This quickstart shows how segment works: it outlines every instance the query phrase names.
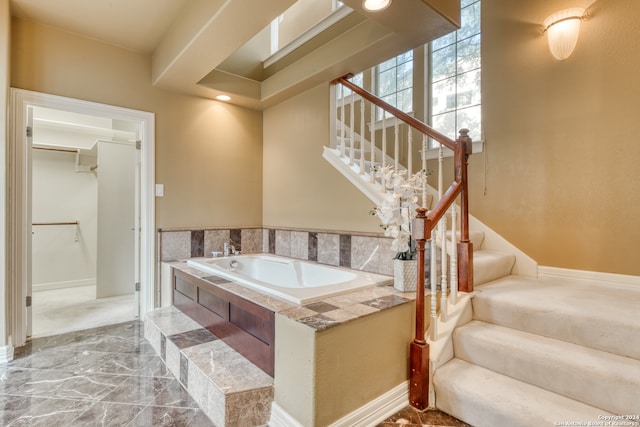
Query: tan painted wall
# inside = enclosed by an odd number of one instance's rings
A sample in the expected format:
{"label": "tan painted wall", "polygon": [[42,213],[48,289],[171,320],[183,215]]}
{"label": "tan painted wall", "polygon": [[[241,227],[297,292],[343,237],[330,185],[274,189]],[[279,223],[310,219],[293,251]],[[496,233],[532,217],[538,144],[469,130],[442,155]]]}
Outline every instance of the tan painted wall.
{"label": "tan painted wall", "polygon": [[380,232],[379,221],[368,213],[375,206],[326,161],[322,157],[322,147],[329,144],[329,85],[323,84],[264,111],[264,129],[263,224],[267,227],[293,227],[330,230]]}
{"label": "tan painted wall", "polygon": [[409,344],[413,338],[413,332],[415,305],[411,303],[386,310],[380,313],[355,320],[335,328],[331,328],[316,334],[316,398],[315,425],[324,426],[341,418],[390,390],[408,379],[409,371]]}
{"label": "tan painted wall", "polygon": [[[568,2],[540,1],[482,0],[482,59],[483,117],[487,152],[473,157],[470,166],[472,212],[537,261],[541,265],[635,275],[640,275],[640,168],[640,145],[633,134],[638,118],[640,91],[640,73],[638,4],[636,0],[599,1],[583,0]],[[560,8],[593,4],[591,18],[582,24],[580,39],[572,56],[564,61],[556,61],[548,51],[546,39],[538,33],[543,19]],[[483,184],[486,180],[486,191],[483,195]]]}
{"label": "tan painted wall", "polygon": [[162,227],[244,226],[261,225],[262,194],[262,114],[258,112],[215,101],[181,95],[155,88],[150,84],[151,68],[151,57],[37,24],[14,18],[12,32],[12,86],[30,90],[153,112],[156,116],[156,182],[165,184],[165,197],[156,199],[156,226]]}
{"label": "tan painted wall", "polygon": [[304,426],[326,426],[350,413],[402,383],[408,380],[409,344],[413,338],[415,304],[409,303],[371,315],[319,332],[282,316],[276,316],[275,402]]}
{"label": "tan painted wall", "polygon": [[[639,24],[633,17],[638,8],[635,0],[597,1],[592,8],[592,17],[584,23],[576,51],[567,61],[557,61],[547,52],[546,41],[537,31],[547,14],[565,6],[552,1],[522,2],[483,0],[483,94],[486,152],[471,157],[471,212],[543,265],[627,274],[640,274],[638,241],[640,237],[638,175],[635,164],[640,156],[640,144],[625,141],[633,138],[640,60],[637,55]],[[13,20],[12,84],[17,87],[155,112],[157,123],[157,182],[164,183],[167,196],[158,200],[157,226],[258,225],[358,231],[380,231],[377,220],[367,214],[372,204],[321,158],[321,150],[328,140],[328,88],[323,84],[265,111],[263,129],[261,113],[158,90],[150,85],[149,57],[20,20]],[[263,131],[264,163],[259,149]],[[582,0],[577,3],[587,5],[592,1]]]}

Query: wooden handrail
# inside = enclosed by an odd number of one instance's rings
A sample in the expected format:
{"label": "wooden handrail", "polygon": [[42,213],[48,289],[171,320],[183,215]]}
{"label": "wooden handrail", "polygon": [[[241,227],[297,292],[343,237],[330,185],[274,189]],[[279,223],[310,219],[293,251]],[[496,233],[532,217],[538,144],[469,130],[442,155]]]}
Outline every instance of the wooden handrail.
{"label": "wooden handrail", "polygon": [[455,141],[432,128],[428,125],[393,106],[387,103],[375,95],[349,81],[348,78],[352,77],[351,73],[331,81],[332,84],[341,84],[347,87],[373,104],[390,113],[417,130],[442,144],[453,151],[455,148]]}
{"label": "wooden handrail", "polygon": [[427,217],[432,223],[434,227],[446,213],[461,192],[462,188],[462,182],[454,181],[444,194],[440,200],[428,214]]}
{"label": "wooden handrail", "polygon": [[[473,246],[469,238],[467,166],[469,157],[472,153],[472,142],[467,129],[460,130],[460,136],[454,141],[422,122],[409,115],[348,80],[354,75],[348,74],[332,81],[331,84],[341,84],[368,101],[381,108],[425,135],[430,137],[454,152],[454,181],[432,210],[428,211],[423,207],[417,209],[417,215],[413,222],[413,236],[416,242],[418,257],[418,277],[416,286],[416,300],[415,337],[410,346],[410,375],[409,396],[410,404],[419,409],[428,408],[429,382],[429,345],[425,338],[424,316],[425,304],[425,251],[426,243],[431,240],[432,231],[460,195],[460,239],[455,249],[458,261],[457,268],[458,286],[460,291],[473,292]],[[432,287],[437,285],[431,282]]]}

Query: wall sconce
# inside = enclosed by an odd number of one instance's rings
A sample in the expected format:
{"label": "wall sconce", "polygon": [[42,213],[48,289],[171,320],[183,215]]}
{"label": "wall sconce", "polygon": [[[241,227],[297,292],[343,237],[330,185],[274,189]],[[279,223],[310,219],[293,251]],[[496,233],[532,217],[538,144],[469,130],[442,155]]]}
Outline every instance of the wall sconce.
{"label": "wall sconce", "polygon": [[363,0],[363,8],[368,11],[373,12],[377,12],[381,11],[385,9],[390,5],[392,0]]}
{"label": "wall sconce", "polygon": [[570,8],[555,13],[545,19],[543,32],[546,32],[549,46],[551,52],[554,57],[559,60],[563,60],[570,56],[576,45],[578,39],[580,27],[580,23],[585,17],[585,8]]}

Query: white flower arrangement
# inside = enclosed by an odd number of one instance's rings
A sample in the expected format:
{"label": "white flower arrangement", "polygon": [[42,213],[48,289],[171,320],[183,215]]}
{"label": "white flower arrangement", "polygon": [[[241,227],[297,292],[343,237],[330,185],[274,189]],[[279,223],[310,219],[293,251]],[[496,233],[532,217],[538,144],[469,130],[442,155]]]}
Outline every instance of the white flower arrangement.
{"label": "white flower arrangement", "polygon": [[422,170],[407,178],[407,170],[396,171],[392,166],[388,165],[379,169],[376,174],[388,190],[387,194],[382,203],[375,208],[371,213],[379,218],[382,224],[385,236],[393,238],[391,249],[397,251],[395,258],[406,260],[414,259],[416,255],[415,245],[411,237],[411,221],[415,217],[419,199],[418,194],[422,191],[426,181],[427,171]]}

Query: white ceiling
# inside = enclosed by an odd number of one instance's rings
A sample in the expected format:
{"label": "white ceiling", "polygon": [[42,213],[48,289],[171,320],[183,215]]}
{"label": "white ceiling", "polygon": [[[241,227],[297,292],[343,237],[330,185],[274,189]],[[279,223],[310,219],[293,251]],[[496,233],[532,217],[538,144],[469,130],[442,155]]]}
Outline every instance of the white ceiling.
{"label": "white ceiling", "polygon": [[255,109],[263,109],[309,88],[348,73],[356,73],[398,54],[421,45],[454,29],[459,19],[459,3],[448,0],[396,0],[384,13],[372,14],[364,11],[360,0],[342,0],[354,11],[320,35],[265,69],[263,65],[265,41],[260,39],[268,36],[269,31],[264,31],[271,21],[288,9],[297,0],[10,0],[12,15],[58,28],[152,56],[151,83],[159,88],[209,98],[222,94],[232,95],[232,103]]}
{"label": "white ceiling", "polygon": [[153,52],[178,13],[189,0],[10,0],[12,15],[53,26],[132,50],[148,53]]}

